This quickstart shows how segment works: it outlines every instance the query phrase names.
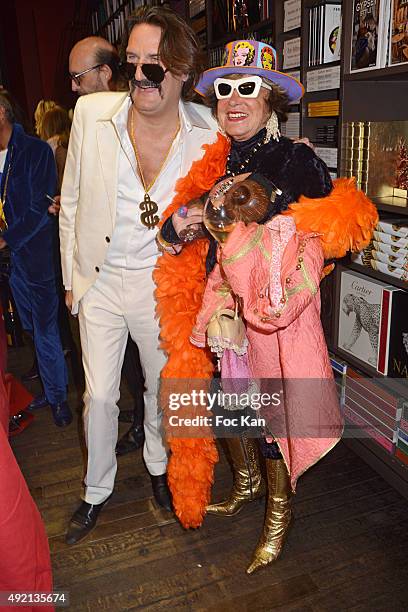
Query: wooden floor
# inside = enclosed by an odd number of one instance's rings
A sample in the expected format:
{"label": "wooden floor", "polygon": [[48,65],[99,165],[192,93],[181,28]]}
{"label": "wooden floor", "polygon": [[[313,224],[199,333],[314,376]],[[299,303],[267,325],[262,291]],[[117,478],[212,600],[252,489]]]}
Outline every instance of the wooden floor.
{"label": "wooden floor", "polygon": [[[143,466],[140,451],[120,458],[115,491],[111,501],[101,515],[97,527],[83,543],[69,547],[63,541],[68,519],[78,504],[83,467],[78,423],[60,431],[54,426],[50,410],[37,411],[35,420],[23,433],[12,440],[12,446],[45,523],[51,548],[55,588],[70,591],[70,610],[148,610],[186,610],[220,612],[281,610],[286,611],[407,611],[408,563],[408,523],[407,502],[359,458],[341,444],[302,478],[294,501],[295,521],[281,559],[273,566],[251,577],[246,576],[245,570],[262,528],[264,503],[256,502],[234,518],[207,517],[201,530],[185,532],[171,514],[156,508],[152,500],[149,479]],[[29,365],[29,350],[24,348],[10,350],[9,370],[20,375]],[[217,467],[214,497],[220,498],[230,485],[232,478],[224,459]],[[127,398],[121,401],[122,408],[131,408]],[[72,406],[76,403],[75,391],[70,396]],[[121,432],[128,426],[121,423]]]}

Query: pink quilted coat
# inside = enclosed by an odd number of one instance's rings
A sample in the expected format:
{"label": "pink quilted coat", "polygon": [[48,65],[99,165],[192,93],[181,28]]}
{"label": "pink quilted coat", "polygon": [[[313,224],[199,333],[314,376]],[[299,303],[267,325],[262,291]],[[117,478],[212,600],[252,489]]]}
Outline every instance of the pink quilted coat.
{"label": "pink quilted coat", "polygon": [[343,426],[338,400],[320,318],[320,293],[319,288],[323,267],[323,253],[318,234],[297,232],[292,217],[278,215],[265,225],[239,223],[220,252],[219,262],[209,276],[202,304],[191,339],[194,344],[204,346],[207,326],[214,314],[220,309],[233,307],[233,294],[238,297],[245,323],[248,342],[248,360],[250,375],[261,383],[261,391],[267,390],[275,378],[281,382],[284,400],[277,406],[266,408],[261,416],[267,416],[268,429],[277,441],[289,472],[293,491],[300,475],[332,449],[341,437]]}

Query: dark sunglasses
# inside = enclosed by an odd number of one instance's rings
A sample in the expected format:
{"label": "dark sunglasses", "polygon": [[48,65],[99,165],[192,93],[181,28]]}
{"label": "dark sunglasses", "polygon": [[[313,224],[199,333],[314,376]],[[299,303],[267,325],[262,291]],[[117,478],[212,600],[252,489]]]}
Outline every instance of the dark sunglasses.
{"label": "dark sunglasses", "polygon": [[140,65],[142,72],[146,79],[155,83],[159,84],[163,81],[168,69],[163,69],[159,64],[149,63],[145,64],[141,64],[126,62],[122,62],[120,65],[120,70],[123,77],[128,81],[134,79],[138,65]]}

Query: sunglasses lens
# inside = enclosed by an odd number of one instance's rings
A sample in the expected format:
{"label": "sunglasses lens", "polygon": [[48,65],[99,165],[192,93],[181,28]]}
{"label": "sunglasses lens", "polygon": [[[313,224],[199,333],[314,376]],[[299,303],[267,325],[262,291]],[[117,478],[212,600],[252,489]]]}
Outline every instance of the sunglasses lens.
{"label": "sunglasses lens", "polygon": [[143,64],[141,67],[143,73],[148,80],[158,84],[162,82],[165,76],[165,72],[163,68],[158,64]]}
{"label": "sunglasses lens", "polygon": [[132,63],[128,62],[123,62],[125,63],[120,64],[120,70],[122,75],[125,80],[131,80],[134,78],[136,71],[136,65]]}
{"label": "sunglasses lens", "polygon": [[249,96],[253,94],[255,89],[256,83],[252,82],[246,82],[239,85],[238,88],[239,95],[245,97],[245,96]]}
{"label": "sunglasses lens", "polygon": [[218,92],[221,97],[225,97],[229,96],[232,90],[232,86],[226,83],[219,83],[218,86]]}

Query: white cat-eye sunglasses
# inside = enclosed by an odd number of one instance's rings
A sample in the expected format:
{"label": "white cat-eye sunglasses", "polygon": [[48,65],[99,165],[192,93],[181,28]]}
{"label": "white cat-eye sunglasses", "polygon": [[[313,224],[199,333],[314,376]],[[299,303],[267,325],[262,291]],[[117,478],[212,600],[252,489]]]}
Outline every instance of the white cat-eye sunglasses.
{"label": "white cat-eye sunglasses", "polygon": [[214,82],[214,89],[217,99],[225,99],[230,98],[235,90],[236,90],[239,96],[245,98],[255,98],[258,96],[261,87],[271,90],[271,86],[264,82],[260,76],[254,75],[235,80],[224,78],[217,78]]}

